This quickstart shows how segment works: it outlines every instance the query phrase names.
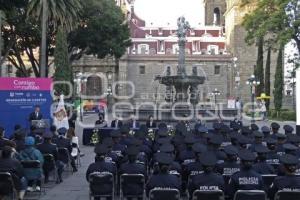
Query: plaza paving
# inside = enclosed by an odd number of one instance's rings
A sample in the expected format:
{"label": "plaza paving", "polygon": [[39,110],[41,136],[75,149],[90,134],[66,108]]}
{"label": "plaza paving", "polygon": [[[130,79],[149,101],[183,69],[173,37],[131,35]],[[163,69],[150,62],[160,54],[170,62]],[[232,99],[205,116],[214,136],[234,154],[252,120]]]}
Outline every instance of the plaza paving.
{"label": "plaza paving", "polygon": [[[46,189],[46,194],[39,199],[46,200],[83,200],[89,198],[88,192],[89,194],[88,184],[85,177],[85,173],[89,164],[93,162],[94,158],[93,147],[81,146],[81,151],[86,155],[81,158],[81,167],[79,167],[78,172],[71,175],[70,174],[65,178],[63,183],[51,187]],[[90,115],[84,117],[84,121],[93,123],[97,119],[97,115]],[[82,132],[82,127],[77,125],[76,130],[81,142]],[[272,121],[258,121],[257,123],[260,127],[264,125],[270,125]],[[285,124],[289,124],[295,127],[295,122],[278,122],[281,126],[281,127]],[[244,121],[245,124],[249,124],[249,121]]]}

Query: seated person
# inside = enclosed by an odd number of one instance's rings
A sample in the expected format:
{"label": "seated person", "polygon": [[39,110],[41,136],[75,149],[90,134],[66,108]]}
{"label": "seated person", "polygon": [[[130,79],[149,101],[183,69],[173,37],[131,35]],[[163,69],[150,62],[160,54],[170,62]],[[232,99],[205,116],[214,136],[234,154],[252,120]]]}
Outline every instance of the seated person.
{"label": "seated person", "polygon": [[171,174],[169,174],[169,169],[170,165],[173,161],[172,157],[165,153],[161,153],[156,157],[159,166],[159,170],[158,174],[155,174],[151,176],[146,186],[146,195],[149,196],[150,191],[155,188],[157,187],[162,188],[168,188],[181,190],[181,181],[178,177]]}
{"label": "seated person", "polygon": [[[53,144],[52,141],[52,137],[53,135],[49,132],[47,132],[43,134],[44,142],[37,145],[37,149],[43,154],[52,154],[55,160],[55,164],[57,168],[58,180],[57,178],[56,183],[60,183],[64,180],[62,180],[62,175],[64,166],[63,162],[59,161],[58,158],[58,152],[57,145]],[[43,168],[43,169],[45,177],[45,183],[47,183],[49,179],[49,174],[53,169],[53,167],[47,164],[46,166],[44,163]]]}
{"label": "seated person", "polygon": [[[18,192],[18,199],[23,199],[27,185],[27,182],[25,177],[24,176],[24,170],[21,164],[18,160],[12,158],[12,154],[13,150],[11,147],[7,146],[6,146],[2,148],[2,154],[0,160],[0,171],[3,172],[8,172],[12,175],[14,186],[15,184],[16,189]],[[0,195],[0,199],[2,199],[1,197]]]}
{"label": "seated person", "polygon": [[5,138],[5,129],[2,127],[0,127],[0,148],[4,147],[5,146],[10,146],[9,143],[10,143],[8,139]]}
{"label": "seated person", "polygon": [[293,155],[289,154],[284,155],[280,157],[280,162],[283,164],[284,168],[285,175],[283,176],[278,176],[275,178],[273,183],[270,188],[269,193],[268,193],[271,200],[273,200],[276,193],[280,190],[286,190],[291,191],[300,189],[300,177],[295,174],[296,170],[299,163],[299,161],[297,157]]}
{"label": "seated person", "polygon": [[40,151],[35,148],[35,142],[33,137],[30,136],[25,138],[25,149],[20,151],[19,155],[16,157],[21,161],[27,161],[36,160],[40,161],[40,168],[34,169],[24,169],[25,173],[25,176],[28,181],[28,186],[27,191],[33,192],[33,186],[36,185],[35,190],[40,192],[41,188],[42,169],[43,163],[44,161],[43,156]]}
{"label": "seated person", "polygon": [[105,159],[108,152],[108,149],[106,145],[102,144],[97,144],[94,151],[96,153],[95,162],[89,165],[89,166],[86,172],[86,180],[89,181],[89,175],[94,172],[109,172],[115,175],[117,170],[115,164]]}
{"label": "seated person", "polygon": [[108,126],[106,120],[105,122],[104,115],[103,114],[99,114],[99,119],[95,122],[95,126],[100,127],[107,127]]}

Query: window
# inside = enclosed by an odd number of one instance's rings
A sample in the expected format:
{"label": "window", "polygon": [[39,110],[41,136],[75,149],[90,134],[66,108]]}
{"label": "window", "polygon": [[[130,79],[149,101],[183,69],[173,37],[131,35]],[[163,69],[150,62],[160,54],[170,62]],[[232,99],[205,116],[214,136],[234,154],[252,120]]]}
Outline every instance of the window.
{"label": "window", "polygon": [[139,74],[145,74],[145,66],[144,65],[140,65],[139,68]]}
{"label": "window", "polygon": [[220,65],[215,65],[214,69],[214,73],[215,75],[219,75],[220,73]]}
{"label": "window", "polygon": [[149,54],[149,45],[147,44],[139,44],[138,47],[138,54]]}
{"label": "window", "polygon": [[208,45],[208,50],[209,54],[213,55],[218,54],[219,54],[219,47],[216,45]]}

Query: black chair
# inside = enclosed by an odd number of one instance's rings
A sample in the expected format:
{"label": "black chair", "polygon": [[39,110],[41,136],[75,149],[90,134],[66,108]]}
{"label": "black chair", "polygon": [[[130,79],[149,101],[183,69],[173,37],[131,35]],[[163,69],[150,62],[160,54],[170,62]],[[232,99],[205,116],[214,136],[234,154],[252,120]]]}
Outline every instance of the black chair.
{"label": "black chair", "polygon": [[281,190],[277,192],[275,196],[275,200],[299,200],[300,198],[300,190],[295,190],[289,191]]}
{"label": "black chair", "polygon": [[267,199],[266,194],[264,191],[260,190],[239,190],[235,193],[234,198],[234,200],[265,200]]}
{"label": "black chair", "polygon": [[152,200],[179,200],[180,198],[180,193],[178,189],[162,188],[155,188],[151,190],[149,194],[149,199]]}
{"label": "black chair", "polygon": [[114,177],[112,173],[106,172],[94,172],[89,175],[89,187],[90,191],[89,194],[89,198],[92,199],[92,197],[100,197],[110,198],[114,199],[114,191],[115,193],[114,186]]}
{"label": "black chair", "polygon": [[213,190],[209,191],[195,190],[193,193],[192,200],[224,200],[224,194],[222,190]]}
{"label": "black chair", "polygon": [[[39,160],[26,160],[28,161],[23,160],[22,162],[21,160],[21,163],[24,169],[38,169],[42,166],[41,165]],[[41,191],[38,192],[40,196],[42,193],[42,192],[45,193],[45,190],[42,190],[42,184],[41,187]]]}
{"label": "black chair", "polygon": [[120,177],[120,198],[121,200],[125,198],[144,198],[145,178],[143,174],[122,174]]}
{"label": "black chair", "polygon": [[0,172],[0,197],[5,196],[9,196],[11,200],[12,198],[13,200],[17,199],[17,191],[14,184],[12,175],[8,172]]}
{"label": "black chair", "polygon": [[70,172],[71,170],[72,172],[71,161],[70,154],[68,149],[66,148],[58,148],[58,160],[62,161],[65,165],[66,163],[66,165]]}
{"label": "black chair", "polygon": [[269,174],[267,175],[262,175],[263,182],[266,189],[267,189],[271,186],[274,181],[275,177],[277,177],[277,175],[273,174]]}
{"label": "black chair", "polygon": [[52,181],[56,181],[58,177],[57,173],[57,169],[55,159],[53,155],[51,154],[45,154],[43,155],[44,159],[43,170],[45,171],[46,169],[49,173],[53,171],[53,176],[54,180]]}

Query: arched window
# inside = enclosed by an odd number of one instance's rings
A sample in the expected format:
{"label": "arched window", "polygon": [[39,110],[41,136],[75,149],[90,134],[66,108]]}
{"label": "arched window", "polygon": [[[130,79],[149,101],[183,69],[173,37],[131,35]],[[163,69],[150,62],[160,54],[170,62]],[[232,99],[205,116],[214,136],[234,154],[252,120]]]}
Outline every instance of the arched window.
{"label": "arched window", "polygon": [[101,95],[102,93],[102,82],[100,77],[95,75],[91,76],[89,76],[87,80],[86,95],[90,96],[94,96]]}
{"label": "arched window", "polygon": [[213,24],[216,25],[220,25],[221,23],[221,19],[220,19],[221,17],[221,13],[219,8],[215,8],[214,11],[214,19]]}

